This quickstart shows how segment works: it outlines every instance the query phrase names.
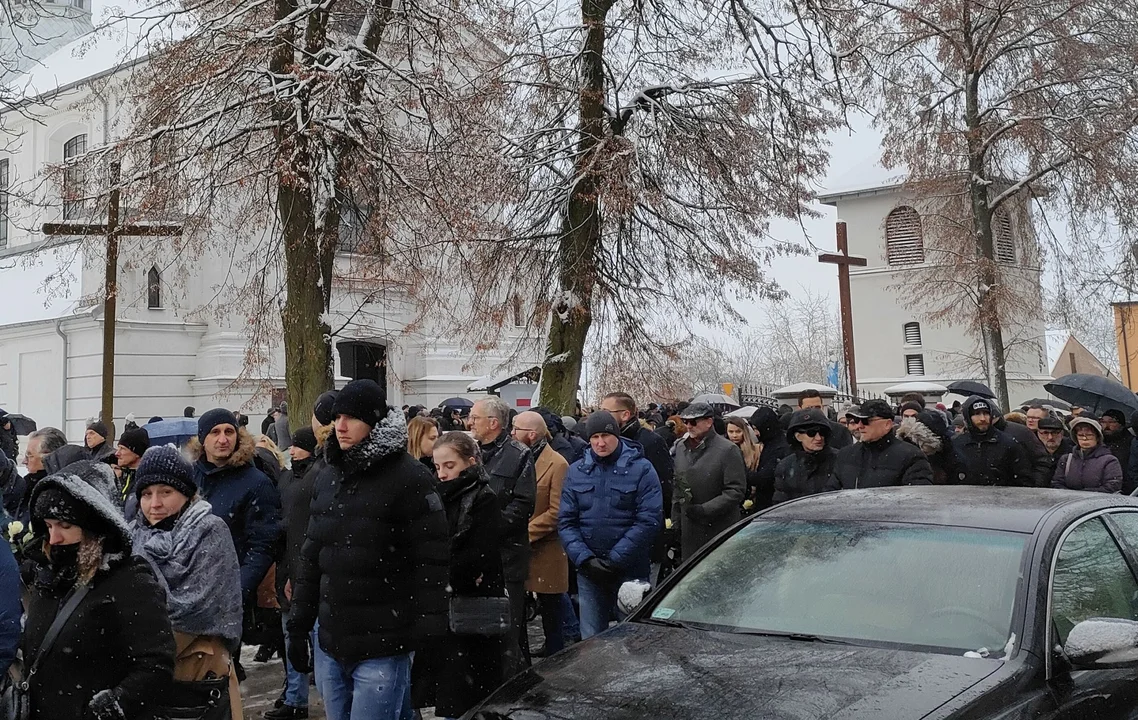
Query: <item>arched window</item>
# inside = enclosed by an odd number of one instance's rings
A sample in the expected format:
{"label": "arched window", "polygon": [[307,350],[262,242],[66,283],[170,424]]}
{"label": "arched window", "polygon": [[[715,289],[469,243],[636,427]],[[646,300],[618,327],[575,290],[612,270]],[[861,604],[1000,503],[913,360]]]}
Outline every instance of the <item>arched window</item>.
{"label": "arched window", "polygon": [[918,346],[922,344],[921,339],[921,330],[919,322],[909,322],[904,324],[903,329],[904,341],[906,345]]}
{"label": "arched window", "polygon": [[924,262],[923,231],[920,216],[914,208],[907,206],[899,206],[888,214],[885,224],[886,254],[888,265],[900,265],[919,264]]}
{"label": "arched window", "polygon": [[1012,264],[1016,263],[1016,249],[1010,216],[1005,211],[997,211],[993,218],[993,228],[995,257],[998,263]]}
{"label": "arched window", "polygon": [[[82,198],[86,192],[83,169],[78,166],[71,166],[64,170],[62,187],[63,215],[64,220],[70,220],[79,219],[83,211],[83,205]],[[87,134],[80,134],[66,141],[63,147],[63,161],[70,161],[87,152]]]}
{"label": "arched window", "polygon": [[156,266],[152,266],[147,275],[147,295],[148,309],[161,309],[161,275]]}
{"label": "arched window", "polygon": [[522,299],[520,295],[516,294],[511,297],[511,304],[513,323],[515,327],[525,327],[525,319]]}

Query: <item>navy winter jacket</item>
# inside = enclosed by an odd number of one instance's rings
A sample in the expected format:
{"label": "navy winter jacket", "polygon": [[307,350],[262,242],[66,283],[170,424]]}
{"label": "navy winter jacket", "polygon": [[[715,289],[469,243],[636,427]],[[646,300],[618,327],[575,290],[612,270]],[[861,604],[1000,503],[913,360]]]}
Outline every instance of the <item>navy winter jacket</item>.
{"label": "navy winter jacket", "polygon": [[6,676],[9,668],[15,658],[20,635],[20,622],[22,613],[21,600],[21,584],[19,570],[10,545],[5,541],[0,541],[0,677]]}
{"label": "navy winter jacket", "polygon": [[244,598],[247,603],[253,596],[279,553],[282,533],[280,494],[270,479],[253,465],[254,444],[247,431],[241,428],[238,445],[226,465],[218,467],[208,462],[203,454],[194,465],[195,477],[202,497],[212,505],[213,513],[225,521],[230,531],[241,567],[241,585]]}
{"label": "navy winter jacket", "polygon": [[620,569],[624,579],[648,579],[651,549],[661,528],[663,509],[661,484],[653,466],[644,456],[639,445],[621,439],[618,459],[611,463],[599,463],[591,449],[586,450],[584,458],[571,465],[565,478],[558,519],[558,533],[570,560],[577,568],[593,556],[607,560]]}

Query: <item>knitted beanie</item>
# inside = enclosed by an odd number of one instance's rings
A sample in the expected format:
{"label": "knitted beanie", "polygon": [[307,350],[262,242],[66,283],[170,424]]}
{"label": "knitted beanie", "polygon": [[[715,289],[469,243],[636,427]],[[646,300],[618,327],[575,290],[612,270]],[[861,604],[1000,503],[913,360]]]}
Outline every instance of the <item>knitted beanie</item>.
{"label": "knitted beanie", "polygon": [[109,434],[106,424],[101,420],[93,420],[87,424],[86,429],[93,431],[105,440]]}
{"label": "knitted beanie", "polygon": [[320,425],[325,426],[331,424],[335,418],[333,414],[333,407],[338,396],[338,392],[334,390],[321,394],[317,399],[314,406],[313,413]]}
{"label": "knitted beanie", "polygon": [[169,486],[191,499],[197,494],[197,486],[194,479],[193,467],[179,452],[173,445],[164,445],[150,448],[146,450],[135,473],[134,490],[137,497],[141,497],[143,490],[151,485],[162,484]]}
{"label": "knitted beanie", "polygon": [[333,419],[337,416],[343,414],[360,420],[374,428],[387,414],[386,392],[374,381],[369,379],[353,380],[340,391],[333,404]]}
{"label": "knitted beanie", "polygon": [[316,451],[317,443],[315,435],[311,427],[306,426],[299,429],[291,435],[292,445],[313,454]]}
{"label": "knitted beanie", "polygon": [[139,456],[143,455],[150,446],[149,434],[144,430],[140,428],[124,431],[119,441],[119,446],[125,447]]}
{"label": "knitted beanie", "polygon": [[75,525],[93,534],[107,535],[106,522],[92,507],[60,488],[53,486],[45,488],[36,498],[32,510],[32,517],[36,520],[56,520]]}
{"label": "knitted beanie", "polygon": [[586,439],[598,434],[608,434],[620,437],[620,431],[619,426],[614,416],[610,413],[606,411],[601,410],[593,413],[588,416],[585,421],[583,434]]}
{"label": "knitted beanie", "polygon": [[198,420],[198,441],[204,443],[205,439],[213,428],[220,425],[227,424],[231,425],[236,431],[239,427],[239,422],[234,413],[224,408],[215,408],[204,413]]}

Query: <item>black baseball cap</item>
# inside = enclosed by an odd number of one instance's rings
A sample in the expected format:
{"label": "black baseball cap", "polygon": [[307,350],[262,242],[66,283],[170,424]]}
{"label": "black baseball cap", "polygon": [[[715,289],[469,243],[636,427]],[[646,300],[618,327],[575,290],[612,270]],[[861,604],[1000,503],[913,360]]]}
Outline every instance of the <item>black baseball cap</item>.
{"label": "black baseball cap", "polygon": [[877,399],[872,399],[858,406],[852,406],[846,412],[846,416],[862,419],[880,418],[894,420],[894,412],[890,404],[883,400]]}

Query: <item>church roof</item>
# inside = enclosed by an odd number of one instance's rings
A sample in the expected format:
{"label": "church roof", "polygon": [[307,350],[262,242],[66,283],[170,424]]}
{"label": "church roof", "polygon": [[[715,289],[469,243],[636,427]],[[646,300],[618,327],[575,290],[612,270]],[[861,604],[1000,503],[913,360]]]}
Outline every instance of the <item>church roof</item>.
{"label": "church roof", "polygon": [[824,191],[818,194],[815,199],[822,204],[835,205],[840,200],[859,195],[872,194],[898,187],[904,183],[908,171],[903,168],[887,169],[880,164],[880,151],[876,149],[866,155],[850,170],[828,181]]}

